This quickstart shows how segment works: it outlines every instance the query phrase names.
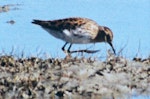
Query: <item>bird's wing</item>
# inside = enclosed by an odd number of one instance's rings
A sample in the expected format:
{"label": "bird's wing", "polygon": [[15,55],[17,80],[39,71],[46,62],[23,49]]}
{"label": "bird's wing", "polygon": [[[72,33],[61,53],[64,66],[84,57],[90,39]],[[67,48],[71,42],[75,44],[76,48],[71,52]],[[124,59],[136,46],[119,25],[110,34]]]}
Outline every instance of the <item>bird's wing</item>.
{"label": "bird's wing", "polygon": [[32,23],[37,24],[43,27],[44,28],[50,29],[52,30],[59,31],[63,32],[64,30],[71,31],[72,34],[73,32],[73,35],[80,36],[84,36],[84,37],[86,36],[91,37],[92,34],[92,38],[95,38],[97,34],[98,30],[98,26],[97,23],[89,19],[85,18],[65,18],[67,19],[62,19],[50,21],[35,20],[34,19]]}
{"label": "bird's wing", "polygon": [[73,32],[72,31],[73,35],[74,35],[82,37],[82,36],[85,37],[93,39],[97,36],[99,29],[98,24],[93,21],[89,20],[85,20],[85,23],[80,25],[81,26],[76,26],[76,28],[72,30]]}

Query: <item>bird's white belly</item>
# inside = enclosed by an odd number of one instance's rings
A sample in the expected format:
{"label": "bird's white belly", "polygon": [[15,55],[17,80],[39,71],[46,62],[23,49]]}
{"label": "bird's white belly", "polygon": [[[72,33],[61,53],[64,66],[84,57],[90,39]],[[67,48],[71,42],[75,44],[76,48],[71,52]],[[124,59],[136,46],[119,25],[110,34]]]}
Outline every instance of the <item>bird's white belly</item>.
{"label": "bird's white belly", "polygon": [[62,41],[64,37],[65,39],[65,35],[61,32],[53,30],[52,30],[45,28],[44,28],[48,33],[55,37],[59,39],[62,39]]}
{"label": "bird's white belly", "polygon": [[69,32],[71,31],[65,30],[62,32],[52,30],[43,28],[45,29],[45,30],[49,32],[49,34],[50,34],[55,37],[69,43],[83,44],[90,43],[92,42],[90,42],[91,40],[89,37],[85,36],[86,37],[83,36],[73,35],[73,33]]}
{"label": "bird's white belly", "polygon": [[90,43],[90,39],[83,37],[82,38],[74,36],[65,36],[65,41],[67,42],[79,44],[83,44]]}

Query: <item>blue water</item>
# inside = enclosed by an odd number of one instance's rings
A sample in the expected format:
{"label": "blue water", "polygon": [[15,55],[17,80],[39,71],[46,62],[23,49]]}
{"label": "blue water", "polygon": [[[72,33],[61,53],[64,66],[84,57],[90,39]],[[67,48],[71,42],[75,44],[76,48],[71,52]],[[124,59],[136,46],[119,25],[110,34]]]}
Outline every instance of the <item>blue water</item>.
{"label": "blue water", "polygon": [[150,99],[150,96],[133,96],[132,99]]}
{"label": "blue water", "polygon": [[[149,40],[150,34],[150,15],[149,11],[150,7],[150,1],[148,0],[133,0],[104,0],[106,1],[100,0],[44,0],[0,0],[0,6],[10,4],[20,4],[9,8],[12,9],[8,12],[0,13],[0,54],[9,53],[13,50],[13,54],[17,54],[18,56],[22,53],[27,56],[32,55],[36,56],[45,54],[51,57],[64,57],[65,55],[61,50],[62,45],[63,47],[64,42],[53,37],[48,34],[48,33],[38,26],[31,24],[32,19],[37,19],[50,20],[62,18],[73,17],[77,16],[80,17],[84,17],[89,18],[95,20],[98,24],[110,27],[114,34],[114,38],[113,42],[116,50],[118,52],[125,46],[124,50],[122,51],[122,55],[127,58],[133,58],[136,54],[140,57],[148,57],[150,54],[150,38]],[[75,45],[71,48],[72,50],[77,49],[83,49],[91,47],[91,49],[96,49],[94,50],[100,49],[100,53],[94,54],[98,57],[106,57],[106,50],[111,49],[108,44],[102,43],[101,44],[79,45]],[[13,19],[16,23],[12,25],[5,22]],[[133,99],[149,99],[146,97],[140,96],[138,97],[133,97]],[[19,10],[13,10],[17,8]],[[85,56],[89,56],[86,53]],[[95,55],[90,55],[93,56]]]}
{"label": "blue water", "polygon": [[[66,55],[61,51],[61,47],[63,46],[64,42],[60,40],[56,39],[48,34],[47,32],[43,30],[38,26],[31,24],[32,19],[42,19],[47,20],[78,16],[90,18],[96,21],[98,24],[110,27],[114,33],[114,38],[113,42],[116,50],[118,53],[122,47],[126,46],[122,52],[123,57],[131,58],[135,56],[136,54],[140,57],[148,57],[150,54],[150,44],[149,46],[150,38],[149,40],[150,34],[150,15],[149,11],[150,7],[150,0],[141,0],[140,2],[137,0],[131,0],[133,1],[127,0],[122,1],[120,0],[104,0],[106,1],[98,0],[93,0],[95,1],[89,0],[51,0],[47,1],[39,0],[11,0],[1,0],[0,5],[13,4],[21,4],[17,6],[12,6],[11,9],[18,8],[18,10],[11,10],[5,13],[0,13],[0,28],[1,26],[0,33],[0,49],[6,53],[11,52],[12,48],[14,48],[16,53],[21,53],[22,51],[27,55],[35,55],[38,53],[46,53],[51,56],[58,57],[56,56],[62,57]],[[111,49],[110,46],[104,43],[99,44],[91,45],[75,45],[71,48],[72,50],[77,49],[83,49],[91,47],[91,49],[96,49],[94,50],[100,49],[101,51],[97,54],[97,57],[106,56],[106,50]],[[16,23],[12,25],[5,22],[13,19]]]}

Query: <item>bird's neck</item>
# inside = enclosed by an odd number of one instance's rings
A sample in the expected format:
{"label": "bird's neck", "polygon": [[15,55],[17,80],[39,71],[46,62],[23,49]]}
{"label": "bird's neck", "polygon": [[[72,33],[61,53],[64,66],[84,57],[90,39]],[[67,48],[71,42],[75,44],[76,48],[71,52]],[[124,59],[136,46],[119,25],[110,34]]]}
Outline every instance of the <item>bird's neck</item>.
{"label": "bird's neck", "polygon": [[99,42],[105,42],[105,36],[104,38],[105,34],[103,30],[99,30],[97,35],[94,40],[94,41]]}

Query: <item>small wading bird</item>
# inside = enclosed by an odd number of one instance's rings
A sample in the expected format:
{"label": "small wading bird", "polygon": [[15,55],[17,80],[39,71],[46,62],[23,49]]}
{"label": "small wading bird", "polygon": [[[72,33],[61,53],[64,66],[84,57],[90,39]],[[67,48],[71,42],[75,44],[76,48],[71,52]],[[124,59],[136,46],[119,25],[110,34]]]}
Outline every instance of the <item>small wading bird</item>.
{"label": "small wading bird", "polygon": [[52,35],[57,38],[62,40],[66,42],[62,48],[63,51],[65,51],[65,46],[69,43],[71,44],[67,50],[68,53],[78,52],[82,52],[93,53],[97,52],[97,50],[95,51],[86,50],[70,51],[72,44],[84,44],[91,43],[106,42],[111,46],[114,53],[116,55],[115,50],[112,43],[113,38],[113,34],[111,30],[107,27],[105,26],[101,26],[99,25],[94,21],[90,19],[85,18],[81,18],[77,17],[78,18],[70,18],[54,20],[50,20],[46,21],[42,20],[33,20],[32,24],[33,23],[39,25],[44,29],[50,33]]}

